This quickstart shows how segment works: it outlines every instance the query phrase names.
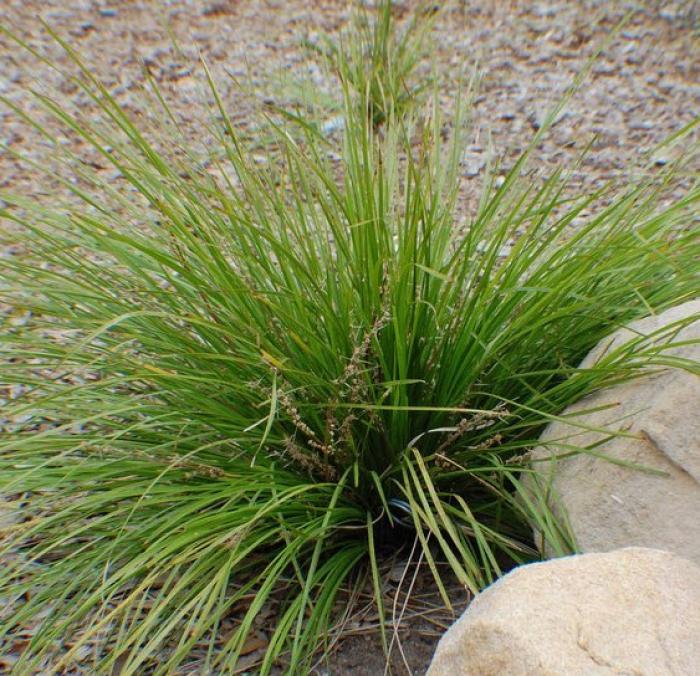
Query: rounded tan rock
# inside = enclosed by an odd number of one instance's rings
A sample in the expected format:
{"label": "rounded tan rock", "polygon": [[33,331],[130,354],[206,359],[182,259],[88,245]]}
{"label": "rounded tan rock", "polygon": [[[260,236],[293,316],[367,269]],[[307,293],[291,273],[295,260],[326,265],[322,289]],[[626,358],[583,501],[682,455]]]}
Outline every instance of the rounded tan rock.
{"label": "rounded tan rock", "polygon": [[441,639],[427,676],[610,676],[614,674],[633,676],[696,676],[700,671],[700,568],[691,562],[664,551],[642,548],[626,548],[614,552],[577,555],[517,568],[478,595],[463,615]]}
{"label": "rounded tan rock", "polygon": [[[601,390],[570,407],[562,414],[573,423],[558,421],[549,425],[541,437],[542,446],[534,450],[535,465],[551,484],[554,510],[567,516],[580,552],[600,552],[631,546],[654,547],[672,551],[700,565],[700,375],[677,367],[670,360],[667,368],[654,368],[642,377]],[[700,298],[672,308],[663,313],[634,322],[602,341],[582,362],[582,367],[590,367],[631,339],[645,338],[653,343],[671,338],[674,345],[663,352],[667,358],[690,360],[700,365]],[[591,450],[560,459],[552,459],[573,447]]]}

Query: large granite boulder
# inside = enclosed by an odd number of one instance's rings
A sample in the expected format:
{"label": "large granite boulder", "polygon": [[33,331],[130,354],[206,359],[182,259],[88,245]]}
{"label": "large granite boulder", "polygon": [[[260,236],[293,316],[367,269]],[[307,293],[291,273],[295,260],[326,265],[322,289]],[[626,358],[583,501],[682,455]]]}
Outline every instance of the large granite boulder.
{"label": "large granite boulder", "polygon": [[[580,552],[607,551],[628,546],[656,547],[675,552],[700,564],[700,376],[670,364],[665,370],[650,369],[649,375],[596,392],[563,413],[588,429],[561,422],[551,423],[541,437],[543,445],[534,451],[535,465],[551,483],[554,507],[567,515]],[[700,342],[700,323],[695,316],[700,312],[700,300],[695,300],[633,323],[601,342],[585,359],[581,366],[591,366],[629,340],[648,335],[655,341],[664,338],[664,327],[683,321],[673,337],[674,343],[684,343],[663,353],[668,357],[694,360],[700,368]],[[548,459],[569,449],[568,445],[588,448],[591,452],[554,460]],[[622,431],[627,435],[611,437],[592,428]],[[622,463],[616,464],[600,456]]]}
{"label": "large granite boulder", "polygon": [[626,548],[614,552],[578,555],[520,567],[502,578],[475,598],[463,615],[441,638],[427,676],[599,676],[614,674],[642,676],[696,676],[700,671],[700,567],[671,553],[643,548]]}

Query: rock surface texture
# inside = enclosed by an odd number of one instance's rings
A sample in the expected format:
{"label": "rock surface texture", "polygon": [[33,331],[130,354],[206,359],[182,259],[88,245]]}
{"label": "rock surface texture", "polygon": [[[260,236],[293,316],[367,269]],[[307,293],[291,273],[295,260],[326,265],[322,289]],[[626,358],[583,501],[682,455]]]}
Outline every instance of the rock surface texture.
{"label": "rock surface texture", "polygon": [[578,555],[519,567],[477,596],[463,615],[442,637],[427,676],[592,676],[618,674],[633,676],[696,676],[700,667],[700,568],[691,562],[664,551],[641,548],[626,548],[614,552]]}
{"label": "rock surface texture", "polygon": [[[563,459],[536,463],[546,476],[551,470],[554,495],[567,514],[581,552],[607,551],[628,546],[656,547],[672,551],[700,565],[700,376],[678,368],[669,368],[598,392],[569,408],[564,415],[577,414],[576,421],[590,427],[623,430],[632,436],[607,438],[603,433],[585,430],[560,422],[551,423],[542,436],[543,446],[535,451],[534,458],[544,458],[566,450],[566,444],[592,448],[596,454],[660,471],[656,474],[613,463],[586,453]],[[673,337],[673,342],[700,340],[700,321],[691,321],[700,310],[700,298],[633,323],[601,342],[585,359],[581,366],[590,366],[629,340],[642,336],[662,337],[657,332],[670,324],[684,320],[689,320]],[[699,343],[670,348],[665,354],[700,362]]]}

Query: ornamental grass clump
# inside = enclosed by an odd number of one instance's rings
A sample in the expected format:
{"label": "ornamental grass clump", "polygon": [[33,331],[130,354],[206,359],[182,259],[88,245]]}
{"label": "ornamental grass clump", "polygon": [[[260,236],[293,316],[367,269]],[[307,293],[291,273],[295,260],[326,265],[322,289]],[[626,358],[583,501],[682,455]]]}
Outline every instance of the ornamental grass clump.
{"label": "ornamental grass clump", "polygon": [[[624,190],[563,197],[567,178],[560,172],[539,184],[523,173],[523,157],[498,186],[488,184],[478,210],[461,223],[455,221],[461,143],[459,119],[448,142],[434,101],[411,116],[389,116],[378,131],[366,113],[368,92],[345,87],[342,161],[314,124],[269,120],[275,140],[265,163],[252,158],[218,95],[206,170],[191,152],[160,152],[64,42],[80,72],[72,79],[103,113],[92,123],[42,93],[36,95],[47,111],[121,173],[122,188],[76,162],[65,145],[56,144],[61,179],[72,195],[66,203],[5,195],[4,219],[20,229],[27,254],[2,261],[2,299],[30,321],[3,323],[1,381],[22,389],[5,414],[23,419],[0,438],[0,492],[23,503],[19,520],[4,524],[0,553],[1,640],[6,647],[23,628],[32,628],[15,673],[68,669],[87,647],[94,647],[94,673],[175,673],[197,644],[209,646],[200,672],[233,672],[263,611],[268,612],[268,643],[259,670],[306,674],[359,589],[370,586],[386,633],[383,585],[386,558],[414,542],[449,607],[442,571],[446,569],[465,587],[476,592],[510,565],[540,557],[530,535],[534,525],[554,552],[564,553],[574,546],[565,525],[550,512],[548,488],[527,458],[544,425],[589,392],[664,361],[662,346],[640,338],[612,351],[594,367],[577,368],[586,351],[622,323],[697,295],[698,233],[686,227],[700,197],[696,187],[668,206],[658,207],[663,180]],[[559,439],[560,453],[595,452]]]}
{"label": "ornamental grass clump", "polygon": [[333,72],[343,87],[350,89],[362,99],[368,117],[376,129],[390,117],[399,117],[408,113],[431,83],[431,78],[417,76],[417,68],[427,50],[431,28],[440,9],[433,4],[423,1],[418,4],[404,29],[400,32],[393,15],[395,8],[392,0],[381,0],[377,6],[375,15],[371,14],[362,3],[353,4],[350,27],[336,39],[323,35],[318,42],[304,41],[305,45]]}

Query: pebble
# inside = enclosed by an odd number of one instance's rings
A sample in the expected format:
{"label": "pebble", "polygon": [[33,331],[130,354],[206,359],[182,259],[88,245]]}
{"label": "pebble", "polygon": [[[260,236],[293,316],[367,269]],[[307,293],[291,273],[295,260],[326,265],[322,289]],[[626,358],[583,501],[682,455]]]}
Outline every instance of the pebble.
{"label": "pebble", "polygon": [[23,394],[27,392],[29,388],[23,384],[14,384],[9,387],[9,396],[10,400],[15,400],[22,396]]}
{"label": "pebble", "polygon": [[654,122],[647,120],[631,120],[628,127],[632,130],[648,130],[654,128]]}
{"label": "pebble", "polygon": [[26,311],[21,315],[13,317],[9,319],[9,324],[12,326],[19,327],[27,325],[31,316],[31,311]]}
{"label": "pebble", "polygon": [[[534,130],[540,129],[549,115],[551,108],[548,107],[541,110],[531,111],[527,118]],[[563,120],[570,117],[571,113],[562,109],[555,117],[550,126],[551,129],[553,127]]]}
{"label": "pebble", "polygon": [[531,10],[531,13],[539,17],[552,17],[556,15],[557,11],[557,7],[553,6],[548,3],[540,3],[533,6]]}
{"label": "pebble", "polygon": [[617,72],[619,66],[615,63],[601,61],[595,64],[593,68],[593,73],[600,75],[611,75]]}
{"label": "pebble", "polygon": [[673,21],[683,16],[683,11],[678,5],[670,4],[666,6],[661,8],[659,12],[659,16],[664,19],[668,21]]}
{"label": "pebble", "polygon": [[477,176],[486,165],[486,160],[482,155],[466,152],[463,157],[461,163],[464,167],[464,174],[469,177]]}
{"label": "pebble", "polygon": [[345,120],[344,116],[340,115],[332,118],[325,122],[322,126],[322,132],[327,135],[330,135],[345,128]]}

